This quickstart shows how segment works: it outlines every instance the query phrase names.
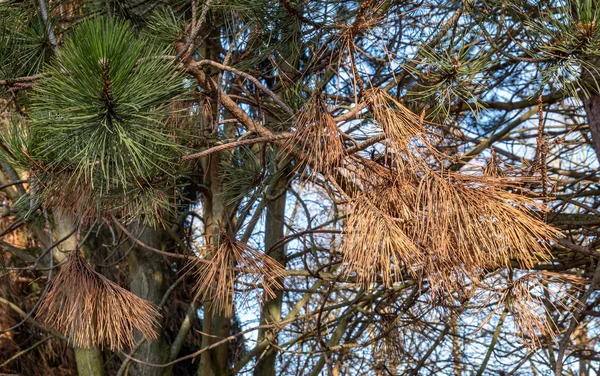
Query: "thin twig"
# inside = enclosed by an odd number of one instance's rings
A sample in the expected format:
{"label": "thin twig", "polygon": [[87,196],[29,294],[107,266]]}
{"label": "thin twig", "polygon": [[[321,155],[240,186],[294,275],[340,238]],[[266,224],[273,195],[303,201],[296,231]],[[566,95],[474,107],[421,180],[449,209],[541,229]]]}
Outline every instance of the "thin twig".
{"label": "thin twig", "polygon": [[211,154],[240,146],[255,144],[256,143],[277,141],[294,137],[295,133],[284,133],[281,134],[263,137],[259,137],[248,139],[241,140],[219,145],[213,147],[204,151],[184,156],[181,160],[188,160],[202,158]]}
{"label": "thin twig", "polygon": [[200,67],[204,65],[209,65],[220,69],[229,71],[245,78],[252,82],[256,86],[267,95],[272,98],[274,102],[278,104],[282,108],[283,108],[290,117],[294,117],[294,111],[277,96],[277,95],[264,85],[256,78],[250,75],[235,68],[210,60],[201,60],[192,64]]}
{"label": "thin twig", "polygon": [[[567,329],[559,346],[556,363],[555,376],[562,376],[563,360],[570,338],[576,327],[578,322],[582,319],[583,313],[573,316],[570,321],[568,329]],[[580,299],[580,302],[583,306],[582,312],[586,310],[587,305],[587,301],[600,284],[600,260],[596,265],[596,269],[588,288]]]}
{"label": "thin twig", "polygon": [[112,218],[114,223],[132,240],[141,247],[145,249],[163,256],[183,259],[192,260],[196,260],[196,258],[190,256],[168,252],[163,251],[150,246],[146,244],[141,241],[130,232],[113,216]]}
{"label": "thin twig", "polygon": [[28,348],[18,352],[10,358],[1,364],[0,363],[0,368],[4,367],[14,360],[34,349],[49,340],[53,338],[54,337],[48,336],[38,341]]}

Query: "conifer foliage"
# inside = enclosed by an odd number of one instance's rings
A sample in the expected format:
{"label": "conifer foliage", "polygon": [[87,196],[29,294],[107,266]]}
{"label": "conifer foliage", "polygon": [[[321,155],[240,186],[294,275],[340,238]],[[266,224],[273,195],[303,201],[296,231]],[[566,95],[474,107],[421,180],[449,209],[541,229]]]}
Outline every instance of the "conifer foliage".
{"label": "conifer foliage", "polygon": [[414,0],[285,1],[281,0],[0,0],[0,374],[97,376],[236,375],[382,375],[591,374],[600,367],[600,239],[600,178],[597,173],[600,139],[600,7],[595,0]]}
{"label": "conifer foliage", "polygon": [[72,251],[68,258],[56,277],[52,280],[48,294],[42,303],[36,316],[50,327],[68,335],[76,346],[84,348],[98,347],[106,347],[114,350],[135,346],[134,329],[139,330],[147,340],[155,340],[157,336],[156,330],[159,314],[150,303],[140,298],[101,275],[93,271],[82,257],[78,249]]}
{"label": "conifer foliage", "polygon": [[[172,105],[182,92],[183,82],[171,61],[153,57],[161,53],[149,40],[137,35],[129,22],[96,18],[82,23],[59,50],[60,52],[47,68],[48,76],[41,81],[32,94],[29,137],[33,140],[27,151],[40,194],[49,199],[57,209],[75,210],[77,216],[90,217],[127,206],[127,198],[153,190],[157,181],[167,181],[177,175],[176,158],[181,155],[181,148],[176,141],[177,136],[166,124]],[[146,196],[146,200],[168,201],[157,192]],[[146,217],[151,220],[164,213],[151,210]],[[140,215],[134,207],[129,214],[125,209],[125,215]]]}

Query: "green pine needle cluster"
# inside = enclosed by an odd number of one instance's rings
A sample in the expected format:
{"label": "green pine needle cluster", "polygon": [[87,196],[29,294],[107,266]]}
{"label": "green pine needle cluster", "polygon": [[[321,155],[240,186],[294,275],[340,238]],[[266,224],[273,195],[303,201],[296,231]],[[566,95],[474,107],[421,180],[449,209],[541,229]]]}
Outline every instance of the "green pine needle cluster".
{"label": "green pine needle cluster", "polygon": [[221,161],[221,167],[223,171],[223,192],[224,200],[227,205],[233,205],[239,202],[248,195],[250,191],[264,183],[265,175],[262,169],[260,158],[263,152],[259,151],[257,153],[247,146],[235,149],[234,153],[229,153]]}
{"label": "green pine needle cluster", "polygon": [[[108,207],[124,217],[145,214],[147,222],[160,215],[164,209],[174,202],[168,182],[174,181],[179,171],[179,158],[184,150],[179,144],[180,136],[174,118],[174,104],[183,94],[183,77],[176,72],[172,62],[163,58],[152,42],[136,35],[128,22],[96,18],[82,23],[65,43],[52,65],[48,67],[49,77],[42,80],[32,95],[31,115],[27,140],[21,140],[23,131],[2,136],[18,150],[3,153],[28,164],[46,198],[60,208],[79,211],[81,215],[94,217],[105,213]],[[145,209],[136,204],[142,201],[129,199],[136,191],[153,205]],[[19,148],[18,143],[27,146],[26,156]],[[160,189],[154,186],[160,179]]]}
{"label": "green pine needle cluster", "polygon": [[174,71],[171,62],[151,57],[159,54],[143,40],[136,38],[128,23],[98,19],[83,23],[65,45],[57,62],[50,69],[50,77],[42,82],[34,94],[32,110],[32,131],[40,134],[43,141],[38,151],[41,158],[73,169],[84,174],[86,179],[94,178],[108,188],[122,185],[132,178],[147,179],[149,172],[158,169],[168,173],[167,163],[179,153],[179,148],[165,130],[164,122],[169,105],[182,91],[182,80]]}
{"label": "green pine needle cluster", "polygon": [[0,2],[0,79],[12,79],[18,77],[32,75],[38,73],[51,55],[52,47],[48,41],[47,32],[41,20],[37,15],[35,8],[31,8],[27,2],[22,3],[14,1]]}
{"label": "green pine needle cluster", "polygon": [[476,113],[483,108],[478,98],[478,94],[484,90],[485,86],[483,74],[489,66],[489,54],[483,51],[474,49],[467,46],[460,46],[453,51],[442,51],[438,52],[427,48],[421,50],[422,57],[415,66],[407,65],[406,67],[413,76],[417,77],[417,84],[415,88],[407,93],[409,100],[421,101],[429,104],[428,118],[442,121],[448,117],[450,113],[451,106],[461,102],[467,105],[472,112]]}
{"label": "green pine needle cluster", "polygon": [[[600,73],[594,64],[595,58],[600,52],[600,7],[595,0],[570,0],[564,6],[547,12],[543,18],[526,22],[530,28],[533,36],[531,48],[542,52],[536,56],[543,66],[541,70],[544,83],[560,87],[570,95],[577,96],[579,91],[584,95],[589,95],[590,90],[595,93],[600,89],[600,85],[597,80]],[[578,80],[580,76],[586,79]]]}
{"label": "green pine needle cluster", "polygon": [[152,40],[156,43],[167,46],[171,46],[176,42],[182,39],[185,33],[185,23],[181,17],[177,17],[171,8],[167,7],[160,7],[152,12],[149,16],[146,26],[142,31],[147,38]]}

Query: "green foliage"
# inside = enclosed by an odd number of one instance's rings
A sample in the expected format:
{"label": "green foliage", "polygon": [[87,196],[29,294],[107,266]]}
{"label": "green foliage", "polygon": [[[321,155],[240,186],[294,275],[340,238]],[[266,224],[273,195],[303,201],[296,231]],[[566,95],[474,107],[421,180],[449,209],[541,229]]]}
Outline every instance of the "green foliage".
{"label": "green foliage", "polygon": [[0,160],[9,164],[15,168],[25,170],[29,169],[33,160],[32,156],[30,154],[30,150],[36,149],[34,146],[35,142],[28,129],[24,124],[24,119],[13,116],[2,129],[0,133],[0,141],[2,145],[0,148]]}
{"label": "green foliage", "polygon": [[100,184],[109,190],[129,183],[133,179],[149,179],[148,172],[158,169],[163,173],[170,173],[169,165],[171,160],[179,155],[180,149],[168,132],[164,125],[169,107],[182,90],[182,78],[175,74],[171,62],[151,57],[160,53],[143,39],[137,38],[131,30],[129,23],[96,19],[82,23],[61,50],[61,54],[54,65],[49,68],[50,77],[44,80],[34,92],[32,110],[32,131],[43,140],[36,152],[42,159],[52,164],[72,169],[89,181]]}
{"label": "green foliage", "polygon": [[146,22],[148,22],[148,18],[155,10],[164,6],[174,9],[185,9],[190,7],[190,2],[186,0],[163,0],[159,1],[135,0],[94,0],[98,1],[99,5],[106,8],[106,4],[111,7],[113,15],[130,20],[142,25]]}
{"label": "green foliage", "polygon": [[281,95],[282,99],[293,111],[297,112],[307,103],[308,99],[313,94],[315,90],[303,84],[302,81],[297,81],[295,82],[291,82],[287,88]]}
{"label": "green foliage", "polygon": [[[595,1],[587,0],[571,0],[561,7],[546,12],[543,17],[525,22],[536,37],[532,39],[531,49],[541,51],[538,56],[543,65],[542,73],[543,83],[561,87],[571,95],[576,96],[579,89],[585,95],[589,95],[589,90],[597,91],[600,87],[597,81],[598,71],[594,64],[594,57],[600,53],[600,29],[598,23],[600,8]],[[577,80],[581,76],[586,80]]]}
{"label": "green foliage", "polygon": [[[298,27],[298,20],[292,16],[281,7],[274,7],[272,1],[268,0],[224,0],[210,6],[215,10],[222,11],[225,15],[234,10],[243,21],[235,20],[226,26],[229,42],[245,46],[245,50],[251,52],[244,55],[240,62],[233,64],[239,69],[246,69],[258,67],[262,69],[270,66],[269,57],[278,56],[293,56],[300,52],[297,50],[291,53],[291,49],[297,49],[298,44],[296,32]],[[281,67],[285,69],[289,68],[284,62]]]}
{"label": "green foliage", "polygon": [[438,52],[431,49],[423,48],[421,52],[422,57],[414,67],[409,65],[406,67],[413,76],[417,78],[417,84],[415,88],[407,93],[409,98],[428,103],[431,107],[429,111],[429,118],[444,119],[449,116],[451,106],[458,102],[465,103],[472,112],[476,113],[483,107],[478,98],[478,94],[485,89],[485,81],[482,75],[489,66],[489,53],[467,46],[458,46],[454,51],[445,50]]}
{"label": "green foliage", "polygon": [[597,4],[597,1],[591,0],[575,0],[574,4],[577,10],[577,15],[579,22],[582,26],[587,25],[597,27],[596,23],[600,15],[600,8]]}
{"label": "green foliage", "polygon": [[5,3],[0,3],[0,79],[9,79],[38,73],[51,54],[52,47],[48,41],[46,29],[34,10],[30,9],[27,3],[19,3],[10,1]]}
{"label": "green foliage", "polygon": [[158,44],[167,46],[172,45],[184,36],[185,22],[174,14],[172,9],[167,7],[160,7],[151,13],[145,28],[141,31],[148,37],[146,38],[154,40]]}
{"label": "green foliage", "polygon": [[171,210],[174,203],[172,187],[181,170],[179,160],[183,151],[176,120],[175,102],[183,95],[183,78],[174,68],[172,62],[159,57],[164,52],[156,48],[154,42],[136,35],[128,22],[98,18],[83,22],[60,49],[60,53],[51,66],[47,66],[48,77],[42,80],[32,93],[29,128],[24,121],[14,121],[0,133],[4,147],[0,152],[1,159],[21,168],[31,170],[33,183],[37,185],[35,197],[56,208],[72,210],[90,219],[109,212],[128,218],[143,216],[146,222],[153,223]]}
{"label": "green foliage", "polygon": [[226,155],[221,161],[221,166],[223,173],[223,193],[226,204],[231,205],[241,200],[248,195],[249,191],[264,183],[265,174],[262,168],[260,159],[264,152],[259,152],[258,156],[250,147],[239,147],[234,152]]}

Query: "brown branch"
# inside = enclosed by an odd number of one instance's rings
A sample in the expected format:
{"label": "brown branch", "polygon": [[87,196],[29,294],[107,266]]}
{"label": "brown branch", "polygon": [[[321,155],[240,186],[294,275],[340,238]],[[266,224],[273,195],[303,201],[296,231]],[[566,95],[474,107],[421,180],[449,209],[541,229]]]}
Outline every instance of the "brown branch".
{"label": "brown branch", "polygon": [[132,240],[138,245],[143,248],[152,252],[163,256],[183,259],[192,260],[196,260],[197,258],[185,255],[168,252],[163,251],[150,246],[141,241],[130,232],[113,216],[112,218],[114,223]]}
{"label": "brown branch", "polygon": [[[30,317],[28,317],[25,319],[41,330],[65,341],[70,343],[70,340],[57,331],[50,329],[46,327],[37,321]],[[28,314],[19,307],[11,302],[1,297],[0,298],[0,302],[7,305],[14,311],[18,313],[21,317],[25,318]]]}
{"label": "brown branch", "polygon": [[366,103],[365,102],[361,102],[357,104],[357,105],[347,112],[337,117],[336,117],[332,119],[336,122],[340,122],[358,118],[359,116],[359,112],[368,107]]}
{"label": "brown branch", "polygon": [[245,126],[248,131],[256,133],[262,136],[271,136],[272,132],[265,128],[255,121],[244,111],[239,107],[231,97],[215,84],[215,82],[209,77],[206,74],[200,67],[193,64],[188,64],[186,67],[188,73],[192,74],[197,80],[200,86],[217,94],[221,97],[221,102],[227,111],[228,111],[241,123]]}
{"label": "brown branch", "polygon": [[45,77],[51,76],[50,75],[50,73],[42,73],[34,75],[19,77],[11,79],[8,79],[0,80],[0,85],[5,86],[11,86],[16,84],[20,84],[31,83],[39,80]]}
{"label": "brown branch", "polygon": [[23,355],[31,351],[40,345],[53,338],[52,336],[48,336],[33,344],[33,345],[28,348],[18,352],[10,358],[1,364],[0,363],[0,368],[2,368],[8,365],[9,363]]}
{"label": "brown branch", "polygon": [[276,328],[280,329],[284,326],[298,320],[301,320],[316,314],[316,312],[313,312],[276,323],[261,325],[241,331],[235,334],[231,335],[216,342],[193,353],[163,364],[155,364],[146,362],[123,353],[123,355],[132,361],[141,364],[152,367],[161,368],[165,368],[173,365],[185,360],[195,358],[203,353],[233,340],[250,332],[262,329]]}
{"label": "brown branch", "polygon": [[462,155],[460,162],[451,167],[455,171],[459,170],[471,160],[493,144],[495,142],[500,140],[509,134],[510,132],[529,119],[538,112],[537,107],[531,109],[523,114],[518,118],[505,126],[502,130],[483,140],[469,151]]}
{"label": "brown branch", "polygon": [[201,60],[192,64],[192,65],[200,67],[204,65],[209,65],[217,68],[223,70],[229,71],[245,78],[252,82],[256,86],[267,95],[272,98],[274,102],[278,104],[290,117],[294,117],[295,115],[294,111],[277,96],[277,95],[264,85],[256,78],[250,75],[235,68],[210,60]]}
{"label": "brown branch", "polygon": [[204,151],[184,156],[181,160],[188,160],[202,158],[211,154],[240,146],[249,145],[257,143],[265,142],[267,143],[277,141],[294,137],[296,135],[293,133],[282,133],[284,134],[271,135],[273,136],[259,137],[235,141],[224,144],[218,145]]}
{"label": "brown branch", "polygon": [[382,141],[386,139],[386,138],[385,134],[380,134],[375,136],[374,136],[355,146],[347,149],[345,152],[346,155],[350,155],[367,148],[370,146]]}
{"label": "brown branch", "polygon": [[5,189],[5,188],[20,184],[24,183],[28,183],[30,181],[26,180],[17,180],[12,182],[0,185],[0,189]]}
{"label": "brown branch", "polygon": [[360,6],[356,15],[355,20],[352,26],[351,27],[351,32],[352,38],[360,28],[364,18],[364,15],[366,11],[370,6],[373,2],[373,0],[365,0]]}
{"label": "brown branch", "polygon": [[199,19],[197,21],[196,19],[198,7],[198,0],[192,0],[192,13],[191,32],[188,40],[184,46],[180,48],[177,54],[177,58],[183,57],[184,62],[188,60],[192,50],[194,46],[195,41],[206,18],[207,13],[210,6],[213,0],[207,0],[204,5],[202,12]]}
{"label": "brown branch", "polygon": [[593,250],[588,247],[581,246],[573,243],[565,239],[559,239],[558,238],[557,243],[566,248],[570,250],[575,251],[584,255],[589,256],[595,258],[600,258],[600,252]]}

